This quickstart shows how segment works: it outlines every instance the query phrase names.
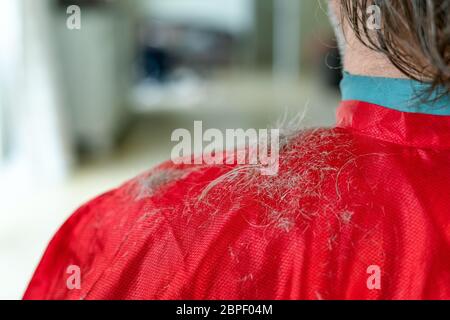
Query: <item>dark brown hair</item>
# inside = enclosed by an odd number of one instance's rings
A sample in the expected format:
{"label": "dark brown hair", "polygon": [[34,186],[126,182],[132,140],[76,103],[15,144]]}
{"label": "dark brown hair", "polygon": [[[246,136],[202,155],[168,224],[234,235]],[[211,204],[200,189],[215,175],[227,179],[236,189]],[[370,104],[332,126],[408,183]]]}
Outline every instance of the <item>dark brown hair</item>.
{"label": "dark brown hair", "polygon": [[[447,95],[450,91],[450,0],[340,0],[343,19],[346,19],[358,37],[364,44],[372,49],[385,54],[398,69],[410,78],[432,84],[432,90],[442,86]],[[372,31],[367,22],[371,17],[370,6],[378,5],[381,15],[381,27]]]}

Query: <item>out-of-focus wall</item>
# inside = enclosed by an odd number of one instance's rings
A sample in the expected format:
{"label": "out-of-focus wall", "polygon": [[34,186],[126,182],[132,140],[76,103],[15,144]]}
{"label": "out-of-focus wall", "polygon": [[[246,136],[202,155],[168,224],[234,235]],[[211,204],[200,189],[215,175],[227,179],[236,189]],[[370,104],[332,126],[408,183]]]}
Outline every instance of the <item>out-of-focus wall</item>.
{"label": "out-of-focus wall", "polygon": [[0,13],[0,165],[5,159],[7,150],[11,146],[10,135],[15,110],[12,106],[17,105],[20,99],[17,93],[19,89],[21,72],[22,68],[21,64],[22,60],[22,47],[21,36],[23,32],[21,22],[21,2],[13,0],[5,0],[0,3],[1,8]]}
{"label": "out-of-focus wall", "polygon": [[253,28],[254,18],[254,7],[258,0],[233,0],[221,1],[219,6],[217,1],[191,0],[139,0],[140,4],[147,16],[183,24],[201,27],[219,29],[233,33],[237,33],[246,32]]}
{"label": "out-of-focus wall", "polygon": [[122,3],[110,4],[106,3],[82,8],[81,30],[72,30],[61,27],[65,25],[67,18],[66,7],[58,6],[53,9],[54,19],[53,28],[54,32],[53,37],[58,53],[58,64],[66,100],[65,111],[70,120],[70,130],[78,148],[91,153],[102,154],[112,152],[116,140],[127,121],[127,97],[131,84],[134,42],[135,38],[132,28],[132,16],[126,5]]}

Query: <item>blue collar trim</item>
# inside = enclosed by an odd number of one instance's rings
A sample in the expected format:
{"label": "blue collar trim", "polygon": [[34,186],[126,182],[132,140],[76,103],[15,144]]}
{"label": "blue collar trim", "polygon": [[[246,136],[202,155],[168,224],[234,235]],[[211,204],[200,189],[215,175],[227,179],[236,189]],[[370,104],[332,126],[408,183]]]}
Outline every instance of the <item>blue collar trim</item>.
{"label": "blue collar trim", "polygon": [[424,102],[421,94],[426,91],[429,85],[413,80],[362,76],[354,75],[344,72],[344,76],[341,82],[341,88],[342,100],[355,100],[367,102],[403,112],[448,116],[450,115],[450,95],[440,96],[440,90],[437,90],[429,97],[425,95],[427,101]]}

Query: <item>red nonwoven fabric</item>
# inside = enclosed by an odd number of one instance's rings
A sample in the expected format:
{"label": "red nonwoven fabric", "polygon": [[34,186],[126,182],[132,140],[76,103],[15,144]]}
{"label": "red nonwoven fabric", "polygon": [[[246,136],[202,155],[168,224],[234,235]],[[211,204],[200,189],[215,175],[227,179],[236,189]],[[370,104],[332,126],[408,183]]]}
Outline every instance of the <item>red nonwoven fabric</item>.
{"label": "red nonwoven fabric", "polygon": [[[164,164],[95,199],[82,207],[62,226],[49,245],[23,299],[450,299],[450,117],[405,113],[358,101],[348,101],[339,106],[337,128],[302,131],[282,145],[279,175],[263,176],[256,170],[234,166],[196,166]],[[78,266],[81,274],[80,289],[69,288],[67,282],[72,274],[68,270],[68,266]]]}

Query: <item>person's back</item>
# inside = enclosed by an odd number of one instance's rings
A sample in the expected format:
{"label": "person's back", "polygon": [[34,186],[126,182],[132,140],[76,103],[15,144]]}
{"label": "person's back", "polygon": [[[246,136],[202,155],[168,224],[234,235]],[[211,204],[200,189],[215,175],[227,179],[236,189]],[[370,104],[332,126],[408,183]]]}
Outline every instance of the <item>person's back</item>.
{"label": "person's back", "polygon": [[[345,74],[342,84],[343,101],[337,112],[337,126],[332,129],[313,129],[282,137],[278,173],[273,176],[262,175],[255,167],[234,165],[178,165],[167,163],[92,201],[78,210],[65,224],[52,241],[25,294],[24,299],[347,299],[450,299],[450,218],[448,196],[450,189],[450,101],[447,95],[437,96],[432,103],[415,99],[418,90],[429,86],[404,78],[387,58],[368,49],[348,35],[345,58],[346,71],[364,76]],[[439,54],[434,52],[432,56],[423,55],[426,62],[437,69],[423,75],[444,88],[450,77],[448,67],[439,69],[433,59]],[[81,287],[74,290],[67,286],[69,266],[77,266],[81,272]],[[431,13],[410,3],[393,8],[383,1],[387,16],[412,6],[424,15]],[[352,7],[343,6],[343,15],[352,16]],[[359,2],[342,0],[346,5]],[[439,13],[449,20],[449,13]]]}

